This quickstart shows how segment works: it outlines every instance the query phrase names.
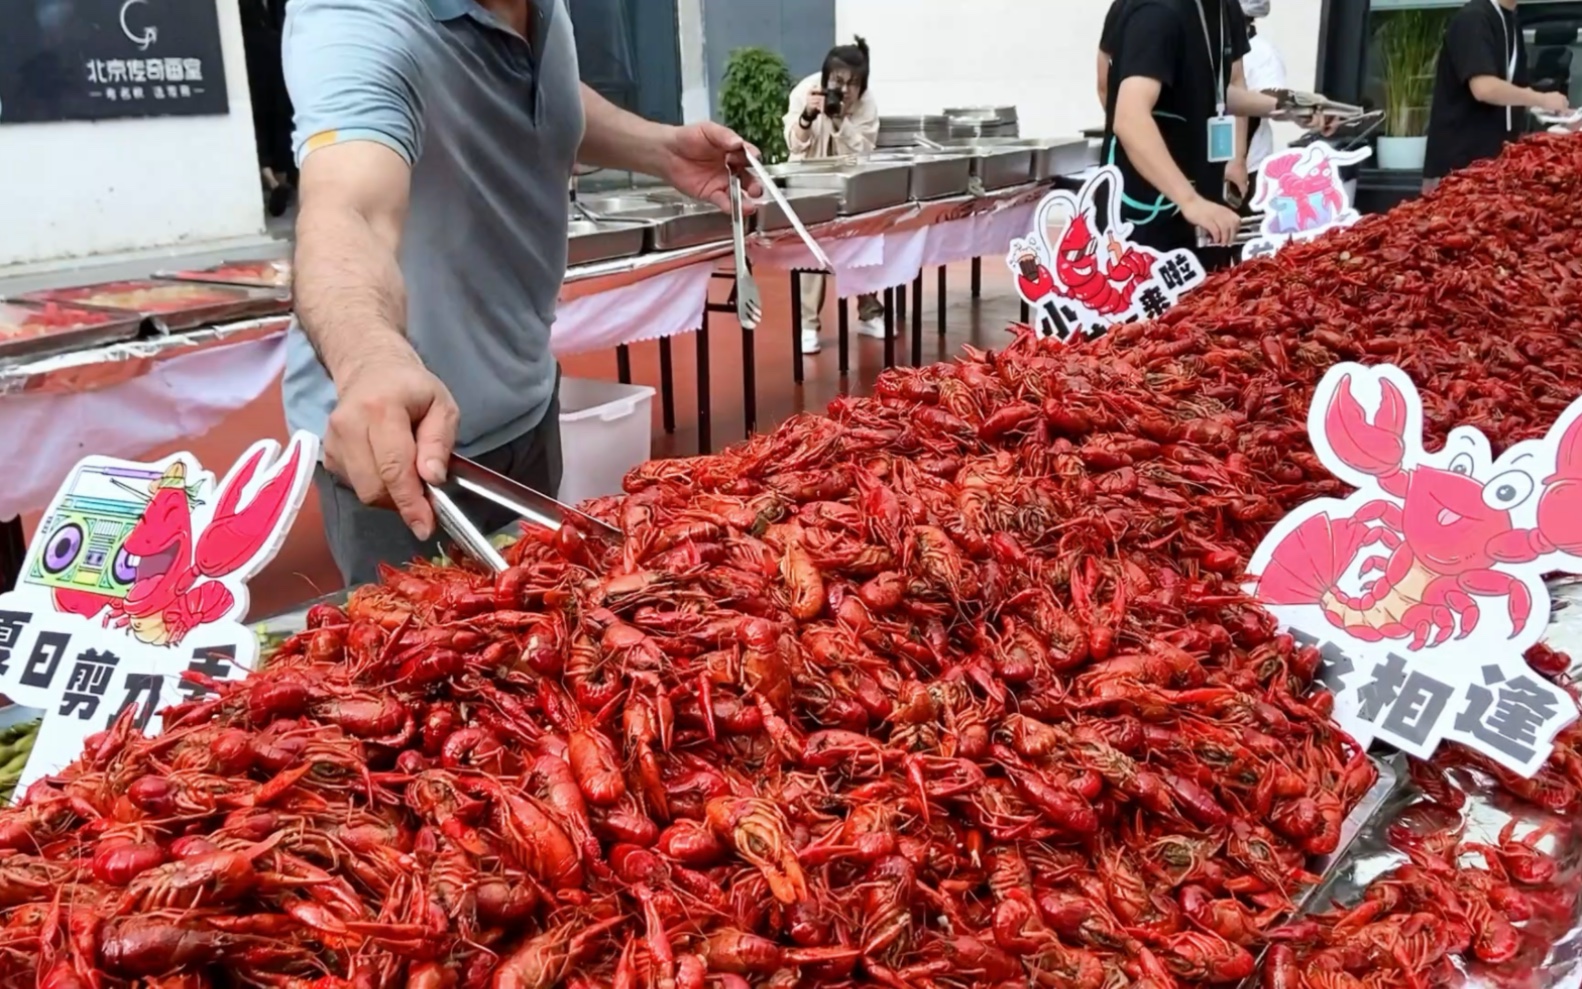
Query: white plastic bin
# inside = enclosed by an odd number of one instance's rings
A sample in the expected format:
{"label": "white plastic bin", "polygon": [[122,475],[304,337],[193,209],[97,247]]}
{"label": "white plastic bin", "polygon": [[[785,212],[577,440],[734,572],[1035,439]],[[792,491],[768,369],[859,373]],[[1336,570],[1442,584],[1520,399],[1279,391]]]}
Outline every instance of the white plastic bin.
{"label": "white plastic bin", "polygon": [[572,506],[590,498],[623,493],[622,480],[627,472],[651,458],[653,387],[597,380],[565,378],[560,383],[560,422],[564,469],[558,499]]}

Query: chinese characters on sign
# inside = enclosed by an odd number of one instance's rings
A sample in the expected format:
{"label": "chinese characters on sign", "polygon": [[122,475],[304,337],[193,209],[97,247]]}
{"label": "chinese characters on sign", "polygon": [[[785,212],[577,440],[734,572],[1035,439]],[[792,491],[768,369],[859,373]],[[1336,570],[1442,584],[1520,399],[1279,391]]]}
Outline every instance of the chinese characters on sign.
{"label": "chinese characters on sign", "polygon": [[1336,696],[1335,719],[1365,747],[1377,738],[1426,760],[1445,739],[1467,745],[1522,775],[1533,775],[1549,756],[1555,734],[1579,717],[1576,701],[1529,668],[1522,656],[1543,634],[1551,604],[1543,574],[1577,569],[1582,552],[1582,399],[1572,405],[1544,438],[1516,444],[1495,459],[1485,436],[1469,426],[1454,429],[1442,450],[1429,455],[1422,447],[1422,402],[1410,379],[1398,367],[1346,364],[1332,368],[1320,384],[1309,413],[1309,433],[1319,458],[1336,477],[1358,489],[1347,500],[1321,499],[1301,506],[1275,526],[1254,554],[1249,570],[1259,599],[1300,643],[1319,648],[1322,680]]}
{"label": "chinese characters on sign", "polygon": [[226,114],[229,108],[216,7],[207,0],[72,0],[61,17],[45,16],[41,5],[12,5],[0,14],[0,30],[7,42],[6,58],[0,58],[0,124],[179,115]]}
{"label": "chinese characters on sign", "polygon": [[77,759],[88,736],[111,727],[124,713],[144,732],[157,731],[159,710],[203,698],[212,683],[243,677],[258,661],[258,641],[242,622],[248,609],[246,581],[275,555],[301,505],[317,458],[316,439],[300,433],[285,452],[271,440],[255,445],[221,482],[183,453],[152,465],[93,457],[80,462],[44,514],[16,590],[0,596],[0,691],[22,706],[42,711],[44,722],[17,791]]}
{"label": "chinese characters on sign", "polygon": [[[1129,242],[1132,226],[1120,221],[1120,172],[1108,165],[1084,183],[1078,193],[1057,189],[1039,204],[1035,230],[1025,239],[1013,240],[1007,259],[1022,298],[1036,312],[1044,333],[1064,340],[1079,335],[1100,336],[1111,326],[1140,319],[1157,319],[1206,276],[1194,254],[1183,250],[1164,254]],[[1107,209],[1099,210],[1098,192],[1108,184]]]}
{"label": "chinese characters on sign", "polygon": [[1287,243],[1312,239],[1327,231],[1352,225],[1360,218],[1345,189],[1339,168],[1360,163],[1372,154],[1368,148],[1343,153],[1322,142],[1316,142],[1306,147],[1285,150],[1268,157],[1259,171],[1251,208],[1263,214],[1258,236],[1244,247],[1243,260],[1274,255]]}

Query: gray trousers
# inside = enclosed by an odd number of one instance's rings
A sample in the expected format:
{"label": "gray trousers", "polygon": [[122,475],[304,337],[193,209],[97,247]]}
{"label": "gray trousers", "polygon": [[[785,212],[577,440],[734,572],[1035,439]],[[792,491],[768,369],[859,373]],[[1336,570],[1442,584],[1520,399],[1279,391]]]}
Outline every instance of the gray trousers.
{"label": "gray trousers", "polygon": [[[353,492],[320,465],[315,474],[315,484],[320,500],[327,540],[334,560],[349,587],[376,582],[379,562],[398,565],[439,555],[443,532],[427,542],[418,539],[395,511],[364,505]],[[558,493],[563,470],[558,391],[539,425],[509,444],[472,458],[484,466],[553,497]],[[519,521],[513,513],[488,501],[465,495],[456,495],[456,503],[486,535],[501,531]]]}

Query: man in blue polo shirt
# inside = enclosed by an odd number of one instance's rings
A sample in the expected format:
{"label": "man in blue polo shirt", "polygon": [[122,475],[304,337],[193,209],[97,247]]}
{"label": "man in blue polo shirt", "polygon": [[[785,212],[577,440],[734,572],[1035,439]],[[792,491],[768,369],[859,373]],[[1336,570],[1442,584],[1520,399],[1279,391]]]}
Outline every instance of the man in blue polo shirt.
{"label": "man in blue polo shirt", "polygon": [[[661,177],[685,193],[725,204],[728,170],[745,164],[742,139],[718,124],[666,127],[625,113],[580,83],[571,20],[563,0],[292,0],[283,39],[285,71],[296,113],[295,146],[301,173],[295,276],[297,319],[289,335],[284,397],[289,424],[324,437],[324,467],[316,478],[332,553],[348,583],[373,581],[379,562],[399,563],[432,551],[435,522],[423,483],[442,481],[452,448],[541,491],[556,492],[561,470],[557,406],[558,369],[548,342],[567,259],[568,185],[575,161]],[[479,510],[479,525],[503,528],[511,519]]]}

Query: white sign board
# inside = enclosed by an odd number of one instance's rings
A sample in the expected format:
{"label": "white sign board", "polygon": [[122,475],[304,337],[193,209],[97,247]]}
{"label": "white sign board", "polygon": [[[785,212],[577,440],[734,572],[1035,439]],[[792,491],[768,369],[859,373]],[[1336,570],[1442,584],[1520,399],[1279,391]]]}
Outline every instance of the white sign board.
{"label": "white sign board", "polygon": [[1264,161],[1258,173],[1251,208],[1263,215],[1258,236],[1245,246],[1243,260],[1273,255],[1288,243],[1310,240],[1328,231],[1352,225],[1361,218],[1351,201],[1340,173],[1340,167],[1357,164],[1371,156],[1371,148],[1342,153],[1323,142],[1316,142],[1304,148],[1294,148],[1276,152]]}
{"label": "white sign board", "polygon": [[[1134,226],[1121,220],[1122,179],[1118,167],[1103,166],[1076,191],[1058,190],[1051,193],[1037,207],[1035,229],[1024,239],[1013,240],[1006,261],[1016,279],[1020,296],[1036,311],[1045,333],[1065,339],[1102,335],[1111,325],[1159,317],[1205,278],[1204,268],[1193,253],[1182,249],[1166,254],[1130,242]],[[1108,193],[1103,210],[1098,201],[1099,193],[1107,185]]]}
{"label": "white sign board", "polygon": [[284,453],[274,440],[256,443],[221,482],[184,452],[151,464],[91,456],[77,465],[45,512],[14,591],[0,596],[0,692],[18,704],[43,711],[43,725],[15,794],[19,797],[32,782],[63,769],[80,755],[86,737],[110,727],[127,709],[144,732],[156,732],[155,711],[203,695],[202,685],[182,677],[188,672],[220,680],[241,678],[258,663],[258,638],[242,622],[248,611],[247,583],[279,550],[306,495],[318,454],[316,438],[299,432]]}
{"label": "white sign board", "polygon": [[1421,399],[1406,373],[1395,367],[1343,364],[1332,368],[1319,385],[1309,412],[1309,435],[1318,457],[1335,476],[1358,489],[1347,499],[1320,499],[1301,506],[1275,526],[1256,551],[1249,567],[1258,599],[1300,640],[1323,644],[1326,683],[1336,692],[1335,719],[1365,747],[1377,738],[1426,760],[1446,738],[1464,744],[1522,775],[1532,776],[1546,761],[1557,733],[1579,717],[1575,700],[1529,668],[1522,654],[1542,636],[1551,608],[1543,574],[1579,569],[1582,551],[1582,400],[1573,404],[1544,438],[1516,444],[1495,459],[1486,436],[1471,427],[1456,428],[1438,453],[1423,450]]}

